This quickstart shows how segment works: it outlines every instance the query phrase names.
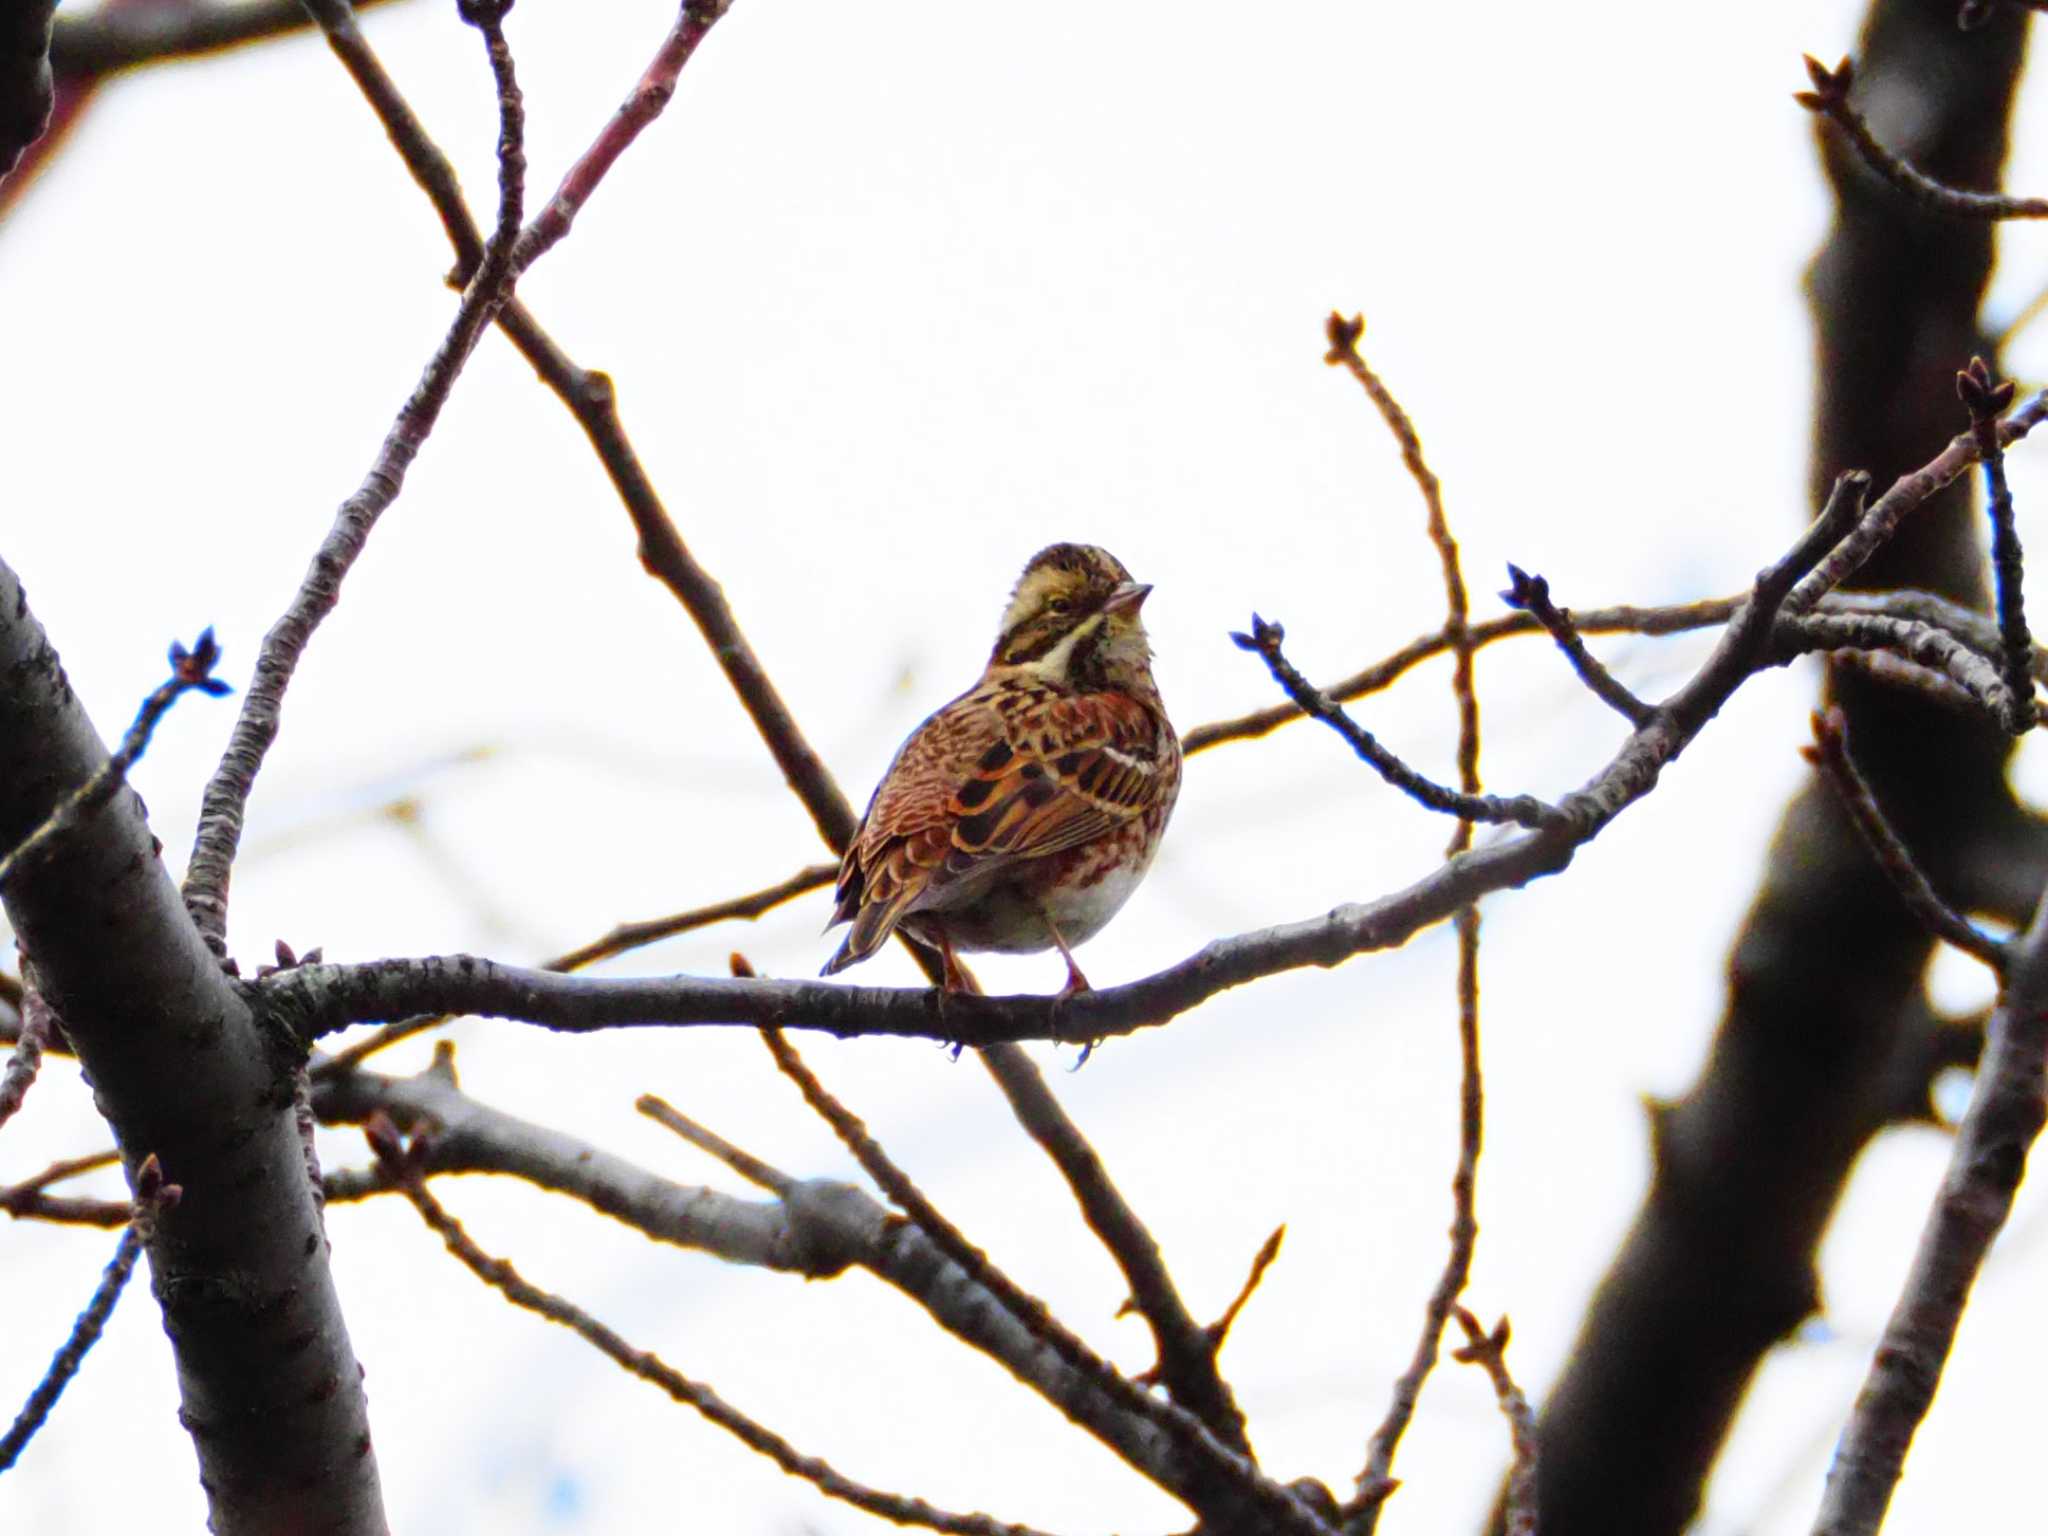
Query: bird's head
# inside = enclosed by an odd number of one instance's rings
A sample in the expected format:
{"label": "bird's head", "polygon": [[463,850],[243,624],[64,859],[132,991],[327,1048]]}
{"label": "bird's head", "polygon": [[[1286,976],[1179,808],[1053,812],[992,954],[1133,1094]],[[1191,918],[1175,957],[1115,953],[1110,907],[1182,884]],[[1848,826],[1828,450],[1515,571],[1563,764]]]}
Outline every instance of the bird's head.
{"label": "bird's head", "polygon": [[1089,690],[1149,682],[1150,647],[1138,612],[1152,587],[1133,581],[1122,563],[1100,547],[1062,542],[1043,549],[1026,564],[1005,613],[990,665],[1022,669],[1060,686]]}

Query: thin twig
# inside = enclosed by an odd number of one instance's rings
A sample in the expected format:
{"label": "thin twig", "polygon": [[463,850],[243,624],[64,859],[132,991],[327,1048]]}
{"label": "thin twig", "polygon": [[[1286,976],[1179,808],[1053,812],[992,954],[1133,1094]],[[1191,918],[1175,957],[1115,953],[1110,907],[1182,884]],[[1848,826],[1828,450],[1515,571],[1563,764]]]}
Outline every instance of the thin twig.
{"label": "thin twig", "polygon": [[184,693],[195,690],[217,697],[230,692],[229,685],[211,675],[221,653],[210,627],[202,632],[191,651],[175,641],[169,649],[170,677],[147,696],[115,752],[88,779],[69,794],[20,843],[0,857],[0,883],[69,825],[80,822],[110,801],[132,767],[142,757],[160,720]]}
{"label": "thin twig", "polygon": [[39,1431],[102,1332],[132,1272],[156,1214],[176,1204],[180,1187],[164,1183],[157,1159],[151,1154],[136,1168],[136,1217],[126,1228],[92,1298],[6,1433],[0,1436],[0,1474],[12,1467],[29,1441]]}
{"label": "thin twig", "polygon": [[1288,661],[1283,652],[1284,627],[1253,614],[1251,634],[1234,632],[1230,638],[1241,648],[1261,656],[1274,677],[1303,711],[1331,726],[1384,780],[1430,809],[1476,822],[1513,824],[1534,830],[1561,826],[1566,818],[1560,810],[1529,796],[1504,797],[1465,794],[1429,780],[1401,760],[1314,686]]}
{"label": "thin twig", "polygon": [[653,1094],[643,1094],[636,1100],[635,1109],[724,1164],[743,1179],[785,1197],[796,1187],[798,1180],[735,1146],[676,1109],[665,1100]]}
{"label": "thin twig", "polygon": [[[1467,1282],[1477,1241],[1476,1178],[1483,1134],[1483,1090],[1478,1011],[1480,916],[1476,903],[1460,907],[1454,915],[1458,944],[1456,983],[1460,1061],[1459,1153],[1452,1180],[1453,1208],[1449,1251],[1426,1306],[1423,1323],[1409,1367],[1396,1382],[1387,1415],[1370,1440],[1366,1465],[1358,1479],[1360,1498],[1354,1528],[1367,1536],[1376,1526],[1380,1507],[1395,1485],[1390,1473],[1394,1457],[1435,1363],[1448,1315]],[[1404,462],[1425,501],[1427,534],[1438,555],[1446,596],[1445,633],[1453,646],[1452,692],[1457,705],[1459,790],[1469,803],[1481,801],[1480,716],[1474,678],[1474,646],[1469,627],[1469,604],[1459,553],[1444,511],[1440,483],[1427,464],[1413,421],[1357,351],[1364,320],[1332,314],[1327,321],[1328,364],[1341,364],[1359,381],[1399,444]],[[1361,727],[1350,730],[1337,728],[1376,770],[1399,761],[1386,753],[1384,762],[1369,749],[1378,745]],[[1471,848],[1476,821],[1461,814],[1445,855],[1454,859]],[[1278,656],[1279,634],[1272,626],[1270,667]],[[1333,726],[1343,713],[1332,705]]]}
{"label": "thin twig", "polygon": [[1056,1099],[1037,1065],[1019,1048],[1002,1048],[978,1053],[1021,1125],[1060,1170],[1088,1226],[1112,1256],[1130,1289],[1129,1305],[1144,1319],[1153,1336],[1157,1362],[1155,1372],[1174,1400],[1200,1418],[1226,1446],[1249,1460],[1253,1457],[1246,1421],[1233,1392],[1218,1370],[1214,1337],[1191,1316],[1152,1234],[1118,1193],[1099,1154]]}
{"label": "thin twig", "polygon": [[1979,960],[2002,977],[2008,965],[2007,945],[1982,931],[1942,900],[1926,874],[1884,814],[1871,788],[1856,766],[1849,752],[1846,720],[1840,710],[1832,709],[1812,715],[1813,745],[1802,750],[1807,759],[1825,774],[1869,850],[1910,910],[1933,935]]}
{"label": "thin twig", "polygon": [[1513,1458],[1506,1486],[1502,1522],[1503,1536],[1538,1536],[1537,1477],[1539,1454],[1535,1417],[1527,1400],[1507,1368],[1505,1354],[1511,1331],[1505,1316],[1489,1333],[1471,1312],[1460,1305],[1455,1314],[1468,1343],[1452,1353],[1457,1362],[1476,1365],[1485,1370],[1494,1387],[1497,1401],[1510,1429]]}
{"label": "thin twig", "polygon": [[822,1459],[799,1452],[790,1442],[730,1405],[710,1386],[688,1379],[650,1352],[640,1349],[572,1303],[525,1280],[509,1262],[484,1252],[426,1188],[418,1163],[420,1153],[402,1144],[389,1121],[378,1119],[366,1127],[366,1135],[384,1170],[457,1260],[515,1305],[568,1328],[626,1371],[660,1388],[793,1476],[804,1479],[826,1495],[891,1521],[967,1536],[1039,1536],[1029,1528],[980,1514],[962,1515],[943,1511],[923,1500],[875,1489],[843,1476]]}
{"label": "thin twig", "polygon": [[21,1107],[39,1072],[46,1044],[54,1028],[54,1015],[39,989],[32,988],[25,995],[20,1033],[0,1078],[0,1127],[4,1125]]}
{"label": "thin twig", "polygon": [[2015,736],[2031,728],[2037,717],[2032,685],[2032,645],[2024,610],[2024,565],[1998,427],[1999,418],[2012,404],[2016,386],[2009,380],[1993,384],[1987,363],[1977,357],[1957,375],[1957,390],[1970,414],[1972,435],[1985,471],[1997,618],[2001,641],[2002,674],[2012,698],[2012,713],[2006,725]]}
{"label": "thin twig", "polygon": [[1838,126],[1865,164],[1892,186],[1933,212],[1961,218],[2000,221],[2048,217],[2048,200],[1956,189],[1926,174],[1879,142],[1865,118],[1847,101],[1854,82],[1853,61],[1845,56],[1833,70],[1808,55],[1805,64],[1814,89],[1795,93],[1793,98],[1806,109],[1831,120]]}
{"label": "thin twig", "polygon": [[1279,1255],[1287,1229],[1284,1223],[1275,1228],[1256,1253],[1246,1278],[1237,1294],[1218,1319],[1208,1330],[1214,1351],[1220,1353],[1237,1318],[1253,1296],[1267,1271]]}
{"label": "thin twig", "polygon": [[1930,1406],[1973,1285],[1994,1240],[2006,1222],[2032,1146],[2048,1116],[2048,901],[2043,901],[2014,949],[2004,992],[1993,1017],[1969,1110],[1957,1130],[1946,1175],[1929,1213],[1910,1269],[1840,1441],[1813,1528],[1814,1536],[1874,1536],[1881,1526],[1915,1432]]}
{"label": "thin twig", "polygon": [[1547,580],[1509,564],[1510,588],[1499,595],[1510,607],[1533,615],[1550,635],[1579,678],[1596,697],[1638,727],[1645,722],[1654,708],[1621,684],[1605,666],[1590,654],[1569,612],[1557,607],[1550,597]]}
{"label": "thin twig", "polygon": [[511,256],[519,232],[524,196],[523,108],[496,10],[464,10],[484,34],[497,88],[499,114],[498,159],[500,196],[497,225],[447,332],[398,415],[357,491],[343,502],[291,604],[266,635],[227,750],[203,794],[198,829],[183,888],[187,905],[213,952],[225,958],[228,889],[251,789],[279,730],[283,697],[313,633],[338,603],[342,582],[362,551],[379,517],[398,498],[407,470],[431,432],[479,336],[503,300],[514,273]]}

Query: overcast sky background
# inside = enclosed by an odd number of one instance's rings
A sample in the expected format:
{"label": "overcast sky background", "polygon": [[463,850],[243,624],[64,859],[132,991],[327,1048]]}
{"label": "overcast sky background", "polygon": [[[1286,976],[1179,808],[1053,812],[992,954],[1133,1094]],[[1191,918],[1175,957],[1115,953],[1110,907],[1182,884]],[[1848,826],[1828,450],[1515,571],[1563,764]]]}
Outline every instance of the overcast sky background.
{"label": "overcast sky background", "polygon": [[[1293,659],[1319,677],[1346,673],[1440,622],[1441,587],[1414,490],[1356,385],[1321,364],[1323,315],[1362,309],[1366,352],[1419,422],[1486,615],[1508,559],[1545,573],[1565,604],[1674,601],[1739,589],[1801,521],[1811,378],[1799,274],[1826,225],[1798,57],[1851,49],[1860,6],[1844,0],[1724,7],[1336,4],[1035,6],[739,0],[574,230],[519,289],[572,356],[611,373],[645,465],[808,733],[858,801],[916,720],[976,676],[1016,569],[1055,538],[1101,542],[1148,582],[1160,684],[1182,728],[1275,700],[1263,668],[1227,640],[1254,609],[1287,623]],[[440,227],[326,48],[304,37],[115,81],[0,233],[0,413],[12,430],[0,542],[106,737],[160,678],[165,644],[215,624],[236,686],[453,313]],[[499,337],[488,338],[302,668],[252,807],[230,938],[247,971],[281,938],[339,961],[462,949],[531,961],[636,919],[771,884],[822,853],[691,625],[636,563],[630,526],[575,425]],[[1218,1313],[1275,1223],[1288,1243],[1224,1354],[1267,1467],[1349,1490],[1442,1258],[1457,1111],[1449,930],[1395,953],[1260,982],[1054,1077],[1201,1314]],[[1554,880],[1486,905],[1487,1130],[1472,1307],[1515,1320],[1511,1364],[1534,1395],[1551,1381],[1647,1176],[1642,1096],[1683,1091],[1719,1009],[1722,961],[1778,808],[1799,782],[1811,672],[1751,684],[1657,791]],[[1179,1529],[1186,1514],[871,1278],[807,1284],[656,1246],[585,1209],[501,1180],[440,1187],[480,1240],[854,1478],[1061,1531]],[[484,1294],[403,1206],[386,1200],[330,1213],[335,1263],[367,1384],[393,1529],[433,1533],[850,1532],[869,1527],[554,1330]],[[1373,780],[1326,732],[1302,727],[1196,758],[1150,881],[1082,960],[1098,985],[1131,979],[1233,933],[1391,891],[1429,870],[1451,828]],[[802,1041],[812,1062],[954,1219],[1086,1337],[1133,1371],[1150,1361],[1112,1268],[976,1063],[918,1043]],[[859,1177],[746,1032],[698,1029],[570,1040],[474,1020],[453,1029],[465,1089],[689,1182],[736,1182],[631,1110],[651,1090],[794,1174]],[[1800,1531],[1947,1151],[1935,1132],[1900,1132],[1873,1149],[1828,1244],[1826,1322],[1767,1364],[1698,1528],[1712,1536]],[[201,1528],[204,1515],[159,1319],[140,1285],[0,1495],[0,1526],[42,1535]],[[2023,1192],[1895,1508],[1899,1534],[1997,1525],[2038,1447],[2040,1203]],[[536,206],[651,57],[672,7],[525,3],[513,14]],[[1604,762],[1622,731],[1545,645],[1482,658],[1489,784],[1555,795]],[[443,0],[406,0],[365,17],[367,32],[478,200],[491,194],[494,120],[482,46]],[[1445,1365],[1403,1450],[1389,1536],[1475,1530],[1506,1452],[1483,1376]],[[1,1230],[0,1403],[24,1395],[91,1289],[111,1234]],[[719,972],[738,946],[767,974],[810,975],[830,952],[824,894],[616,961],[616,973]],[[184,701],[135,775],[175,869],[236,704]],[[0,1181],[105,1142],[77,1074],[54,1063],[0,1143]],[[1362,712],[1396,750],[1449,777],[1454,728],[1444,668],[1428,668]],[[1668,691],[1705,652],[1701,638],[1600,644],[1640,692]],[[2041,234],[2008,230],[1994,313],[2017,310],[2048,270]],[[2041,97],[2024,96],[2014,185],[2048,184]],[[1051,990],[1057,956],[982,964],[990,989]],[[2012,461],[2024,529],[2048,482],[2031,450]],[[1959,1008],[1985,995],[1963,962],[1938,977]],[[2024,377],[2048,373],[2040,330],[2007,358]],[[893,951],[857,979],[915,981]],[[361,1163],[359,1141],[330,1137],[329,1165]]]}

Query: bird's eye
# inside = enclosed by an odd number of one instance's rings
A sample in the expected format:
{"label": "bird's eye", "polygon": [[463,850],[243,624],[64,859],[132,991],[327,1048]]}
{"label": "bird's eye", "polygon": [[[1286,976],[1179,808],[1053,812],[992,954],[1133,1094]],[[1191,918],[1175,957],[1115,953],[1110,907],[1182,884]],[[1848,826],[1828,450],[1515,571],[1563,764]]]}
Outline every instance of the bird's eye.
{"label": "bird's eye", "polygon": [[1050,600],[1048,604],[1049,611],[1062,614],[1070,611],[1073,605],[1071,600],[1065,597],[1057,597]]}

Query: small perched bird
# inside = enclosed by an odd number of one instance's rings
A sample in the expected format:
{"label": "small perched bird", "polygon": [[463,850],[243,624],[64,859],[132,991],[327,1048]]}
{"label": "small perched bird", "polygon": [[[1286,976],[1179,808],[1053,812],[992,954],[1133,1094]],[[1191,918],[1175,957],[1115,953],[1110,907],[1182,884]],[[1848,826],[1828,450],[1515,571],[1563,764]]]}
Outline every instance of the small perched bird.
{"label": "small perched bird", "polygon": [[1095,546],[1060,543],[1033,555],[1017,583],[984,674],[973,687],[932,714],[905,741],[876,789],[840,869],[832,924],[851,921],[851,931],[822,972],[830,975],[871,955],[898,927],[942,955],[948,989],[968,990],[955,951],[1060,952],[1068,967],[1064,996],[1088,987],[1071,951],[1113,918],[1142,878],[1156,850],[1180,786],[1182,752],[1150,673],[1151,650],[1138,611],[1152,587],[1133,581],[1119,560]]}

